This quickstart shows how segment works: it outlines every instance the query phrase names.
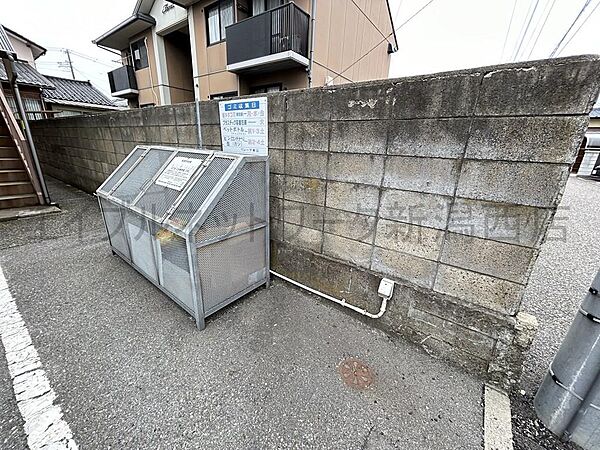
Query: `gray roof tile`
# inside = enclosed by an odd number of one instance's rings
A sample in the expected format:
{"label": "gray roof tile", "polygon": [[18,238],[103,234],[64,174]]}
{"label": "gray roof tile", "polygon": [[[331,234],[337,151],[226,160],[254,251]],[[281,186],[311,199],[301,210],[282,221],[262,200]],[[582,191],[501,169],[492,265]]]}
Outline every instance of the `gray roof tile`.
{"label": "gray roof tile", "polygon": [[[18,84],[23,85],[35,86],[49,89],[53,89],[54,85],[43,75],[38,72],[34,67],[25,62],[19,61],[15,61],[15,68],[18,76],[17,80]],[[8,81],[4,65],[0,63],[0,81]]]}
{"label": "gray roof tile", "polygon": [[56,88],[53,90],[43,90],[43,96],[46,101],[51,102],[55,100],[59,103],[64,101],[114,107],[113,102],[97,89],[88,81],[74,80],[51,76],[46,76]]}

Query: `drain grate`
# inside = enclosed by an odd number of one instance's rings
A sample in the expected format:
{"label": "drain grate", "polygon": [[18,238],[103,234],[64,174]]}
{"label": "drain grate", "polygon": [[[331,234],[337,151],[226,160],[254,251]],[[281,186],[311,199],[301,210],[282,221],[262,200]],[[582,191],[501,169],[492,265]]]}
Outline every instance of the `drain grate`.
{"label": "drain grate", "polygon": [[353,388],[361,390],[368,388],[374,383],[375,378],[374,373],[371,368],[361,361],[355,358],[348,358],[340,363],[338,370],[345,384]]}

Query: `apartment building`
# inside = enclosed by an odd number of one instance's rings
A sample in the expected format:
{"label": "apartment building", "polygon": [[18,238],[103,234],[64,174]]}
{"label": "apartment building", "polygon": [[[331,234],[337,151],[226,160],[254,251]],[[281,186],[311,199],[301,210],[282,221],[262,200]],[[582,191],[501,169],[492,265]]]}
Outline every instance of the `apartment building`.
{"label": "apartment building", "polygon": [[176,0],[138,0],[131,17],[93,41],[97,45],[120,54],[124,65],[108,74],[113,96],[129,99],[130,107],[173,104],[199,99],[203,100],[266,92],[388,78],[390,54],[398,49],[388,0],[299,0],[292,2],[281,0]]}

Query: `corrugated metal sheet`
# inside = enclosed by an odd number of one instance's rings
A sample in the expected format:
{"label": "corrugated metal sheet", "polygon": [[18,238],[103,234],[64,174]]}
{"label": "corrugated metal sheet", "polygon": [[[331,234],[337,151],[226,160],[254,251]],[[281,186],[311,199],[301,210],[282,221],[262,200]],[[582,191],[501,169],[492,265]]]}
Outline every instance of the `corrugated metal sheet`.
{"label": "corrugated metal sheet", "polygon": [[[15,61],[15,68],[18,76],[17,81],[19,85],[27,85],[50,89],[54,89],[54,85],[44,76],[38,72],[35,68],[24,62],[19,61]],[[8,81],[4,66],[3,64],[0,64],[0,81]]]}
{"label": "corrugated metal sheet", "polygon": [[14,57],[16,56],[16,52],[9,39],[6,32],[0,23],[0,55],[4,54],[6,55],[10,55]]}

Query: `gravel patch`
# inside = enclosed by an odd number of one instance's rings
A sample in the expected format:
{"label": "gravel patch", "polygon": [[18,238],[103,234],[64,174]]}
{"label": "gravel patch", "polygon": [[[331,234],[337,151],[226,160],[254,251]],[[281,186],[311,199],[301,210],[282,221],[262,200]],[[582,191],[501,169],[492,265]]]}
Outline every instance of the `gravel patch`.
{"label": "gravel patch", "polygon": [[595,246],[600,240],[600,193],[600,182],[571,176],[569,180],[547,241],[542,247],[523,298],[523,310],[536,316],[539,322],[538,333],[526,357],[521,385],[524,394],[518,393],[512,396],[513,410],[513,424],[515,431],[515,449],[571,449],[577,447],[563,444],[541,425],[533,410],[533,398],[552,360],[569,328],[579,306],[600,265],[600,257]]}

